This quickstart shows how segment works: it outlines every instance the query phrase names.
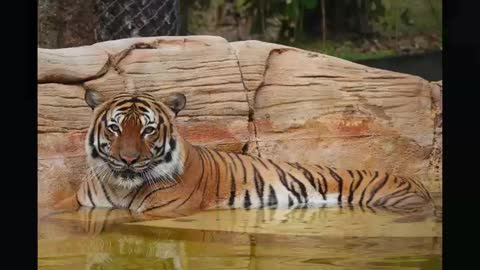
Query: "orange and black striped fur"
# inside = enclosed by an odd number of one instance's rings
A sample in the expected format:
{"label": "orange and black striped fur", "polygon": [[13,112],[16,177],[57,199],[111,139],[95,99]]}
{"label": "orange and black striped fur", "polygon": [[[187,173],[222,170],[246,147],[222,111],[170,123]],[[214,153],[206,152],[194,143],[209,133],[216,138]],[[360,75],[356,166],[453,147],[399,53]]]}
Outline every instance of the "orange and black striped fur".
{"label": "orange and black striped fur", "polygon": [[419,181],[410,178],[393,175],[385,172],[366,170],[342,170],[322,165],[305,165],[296,163],[278,162],[253,156],[218,151],[190,144],[179,135],[172,122],[178,112],[185,107],[186,100],[183,94],[175,94],[159,102],[153,96],[146,94],[121,94],[106,101],[102,100],[100,94],[92,89],[86,92],[86,102],[94,111],[93,119],[87,135],[86,148],[92,174],[83,181],[76,195],[76,204],[92,207],[109,207],[126,208],[140,212],[155,211],[184,211],[214,208],[251,208],[274,207],[282,208],[305,207],[318,207],[326,204],[355,205],[362,207],[377,207],[408,212],[434,205],[429,193]]}

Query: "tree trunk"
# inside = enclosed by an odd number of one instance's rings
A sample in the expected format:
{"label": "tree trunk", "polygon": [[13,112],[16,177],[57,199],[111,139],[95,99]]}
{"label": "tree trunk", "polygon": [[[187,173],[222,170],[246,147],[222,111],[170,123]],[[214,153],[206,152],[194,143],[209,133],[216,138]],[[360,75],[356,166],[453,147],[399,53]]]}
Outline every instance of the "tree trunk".
{"label": "tree trunk", "polygon": [[326,38],[326,19],[325,4],[325,0],[321,0],[322,19],[322,41],[324,46],[325,46]]}

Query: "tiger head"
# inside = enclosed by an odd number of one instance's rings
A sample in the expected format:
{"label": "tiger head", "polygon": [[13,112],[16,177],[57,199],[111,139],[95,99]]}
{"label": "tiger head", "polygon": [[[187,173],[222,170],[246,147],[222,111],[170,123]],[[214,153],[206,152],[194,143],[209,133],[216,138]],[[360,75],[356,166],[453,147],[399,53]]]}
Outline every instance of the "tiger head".
{"label": "tiger head", "polygon": [[105,100],[97,90],[87,90],[85,94],[85,101],[93,111],[93,118],[86,138],[86,151],[91,168],[100,181],[104,181],[121,188],[137,188],[145,183],[150,184],[168,181],[175,181],[175,177],[183,172],[182,154],[179,145],[180,138],[171,122],[185,106],[187,100],[183,94],[173,94],[160,102],[150,95],[145,93],[121,94]]}

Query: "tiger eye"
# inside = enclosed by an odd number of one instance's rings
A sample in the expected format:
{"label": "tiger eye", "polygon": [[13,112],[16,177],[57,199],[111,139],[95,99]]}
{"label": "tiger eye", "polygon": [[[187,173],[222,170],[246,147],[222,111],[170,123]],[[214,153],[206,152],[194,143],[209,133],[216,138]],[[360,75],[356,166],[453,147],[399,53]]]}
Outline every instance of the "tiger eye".
{"label": "tiger eye", "polygon": [[112,131],[114,132],[118,132],[120,131],[119,127],[115,124],[110,124],[107,128]]}
{"label": "tiger eye", "polygon": [[148,127],[144,129],[143,134],[146,135],[150,134],[156,131],[155,130],[153,127]]}

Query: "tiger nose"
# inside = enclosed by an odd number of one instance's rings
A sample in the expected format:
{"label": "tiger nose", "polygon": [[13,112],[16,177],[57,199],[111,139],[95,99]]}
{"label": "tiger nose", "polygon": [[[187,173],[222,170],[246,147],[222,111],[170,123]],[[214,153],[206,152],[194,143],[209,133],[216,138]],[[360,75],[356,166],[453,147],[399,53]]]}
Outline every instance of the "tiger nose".
{"label": "tiger nose", "polygon": [[120,154],[120,159],[125,163],[129,165],[130,165],[138,161],[139,157],[139,154],[124,154]]}

